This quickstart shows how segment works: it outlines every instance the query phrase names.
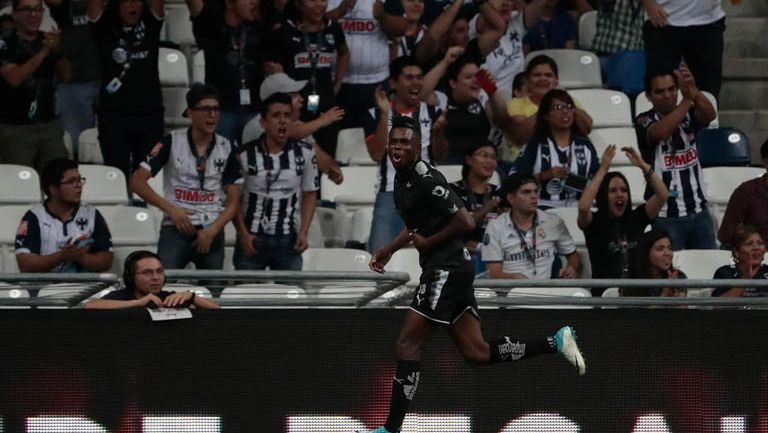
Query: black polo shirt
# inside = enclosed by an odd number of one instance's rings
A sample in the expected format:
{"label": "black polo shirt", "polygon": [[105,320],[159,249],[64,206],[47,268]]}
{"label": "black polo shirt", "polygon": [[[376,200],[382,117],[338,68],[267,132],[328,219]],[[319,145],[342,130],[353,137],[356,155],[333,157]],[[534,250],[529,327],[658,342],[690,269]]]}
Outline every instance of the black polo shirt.
{"label": "black polo shirt", "polygon": [[70,63],[72,71],[72,78],[71,82],[76,83],[97,81],[100,77],[99,61],[96,49],[91,37],[91,32],[88,21],[87,10],[87,0],[63,0],[58,5],[49,4],[51,16],[61,30],[61,53]]}

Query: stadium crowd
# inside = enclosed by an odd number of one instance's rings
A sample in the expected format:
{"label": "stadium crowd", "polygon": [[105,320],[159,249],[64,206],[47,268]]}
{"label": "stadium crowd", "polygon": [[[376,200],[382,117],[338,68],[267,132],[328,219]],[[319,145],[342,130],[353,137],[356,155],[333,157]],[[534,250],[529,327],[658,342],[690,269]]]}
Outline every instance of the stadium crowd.
{"label": "stadium crowd", "polygon": [[[316,208],[322,205],[321,176],[336,186],[359,181],[345,176],[338,157],[341,132],[354,128],[365,132],[357,146],[377,168],[370,232],[363,246],[375,254],[404,228],[394,204],[395,170],[385,150],[394,116],[412,117],[420,126],[421,159],[436,167],[461,165],[461,176],[449,184],[475,219],[476,229],[464,241],[477,270],[492,278],[686,278],[672,263],[675,250],[730,248],[732,262],[712,271],[713,278],[767,279],[765,240],[768,232],[768,174],[737,187],[719,225],[711,210],[696,136],[717,118],[716,107],[706,93],[717,98],[721,85],[725,14],[718,0],[289,0],[185,0],[193,38],[205,61],[205,80],[188,87],[183,114],[189,127],[170,129],[166,117],[183,115],[165,112],[159,65],[166,5],[163,0],[11,0],[11,17],[0,39],[0,163],[30,166],[40,173],[45,199],[25,213],[17,232],[16,256],[21,272],[103,272],[113,267],[109,223],[96,209],[80,201],[85,183],[78,166],[78,139],[83,131],[96,127],[103,164],[124,172],[134,202],[162,211],[157,257],[165,268],[224,269],[226,225],[234,225],[237,235],[233,261],[234,269],[300,270]],[[595,145],[597,107],[563,89],[561,81],[574,68],[557,49],[576,50],[578,16],[596,10],[595,36],[590,46],[606,86],[648,100],[649,108],[632,116],[636,140]],[[622,70],[642,68],[638,54],[647,65],[643,81],[611,86]],[[763,296],[763,289],[715,289],[714,296]],[[613,170],[619,157],[646,182],[631,185],[626,172]],[[56,24],[56,30],[40,32],[44,2]],[[684,289],[658,289],[659,296],[686,296]],[[632,203],[632,189],[643,189],[644,203]],[[163,176],[162,192],[149,185],[154,176]],[[623,295],[649,294],[648,290],[620,289]],[[768,166],[768,141],[759,152]],[[65,131],[72,141],[69,154],[64,142]],[[260,132],[245,139],[249,125]],[[573,240],[583,235],[583,247]]]}

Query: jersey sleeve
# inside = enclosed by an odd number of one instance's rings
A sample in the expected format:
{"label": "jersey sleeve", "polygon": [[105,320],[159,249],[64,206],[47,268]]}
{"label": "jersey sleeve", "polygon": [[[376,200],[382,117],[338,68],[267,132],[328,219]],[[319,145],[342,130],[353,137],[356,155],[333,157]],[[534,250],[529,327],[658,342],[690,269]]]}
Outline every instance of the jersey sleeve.
{"label": "jersey sleeve", "polygon": [[151,172],[152,176],[155,176],[169,160],[172,144],[172,136],[168,133],[151,149],[145,161],[140,164],[141,167]]}
{"label": "jersey sleeve", "polygon": [[556,217],[555,230],[557,235],[556,240],[556,245],[558,253],[562,255],[569,255],[576,252],[576,248],[572,238],[566,226],[564,221],[557,215],[552,215]]}
{"label": "jersey sleeve", "polygon": [[301,185],[301,190],[304,192],[317,191],[319,188],[319,175],[315,153],[313,149],[309,149],[303,146],[301,150],[303,153],[305,161],[305,168],[302,174]]}
{"label": "jersey sleeve", "polygon": [[488,223],[483,238],[483,245],[481,249],[481,257],[483,262],[501,262],[503,259],[501,244],[501,230],[500,232],[501,224],[500,219],[496,219]]}
{"label": "jersey sleeve", "polygon": [[18,227],[15,242],[15,253],[20,254],[25,253],[40,254],[41,248],[40,228],[37,216],[32,211],[27,211],[23,217]]}
{"label": "jersey sleeve", "polygon": [[417,197],[430,207],[428,208],[433,211],[437,215],[444,217],[448,217],[457,213],[460,209],[465,207],[463,202],[457,194],[449,187],[447,183],[425,180],[420,187],[420,191]]}
{"label": "jersey sleeve", "polygon": [[637,135],[638,146],[644,158],[648,162],[647,156],[652,153],[654,146],[650,139],[648,134],[651,127],[657,122],[649,111],[641,114],[637,116],[635,124],[636,135]]}
{"label": "jersey sleeve", "polygon": [[112,250],[112,240],[110,231],[105,220],[99,211],[96,209],[95,214],[94,231],[91,236],[94,242],[88,251],[92,253]]}
{"label": "jersey sleeve", "polygon": [[228,185],[233,184],[238,185],[243,183],[243,178],[240,165],[238,158],[238,154],[236,149],[232,149],[227,159],[223,174],[222,180],[224,185]]}

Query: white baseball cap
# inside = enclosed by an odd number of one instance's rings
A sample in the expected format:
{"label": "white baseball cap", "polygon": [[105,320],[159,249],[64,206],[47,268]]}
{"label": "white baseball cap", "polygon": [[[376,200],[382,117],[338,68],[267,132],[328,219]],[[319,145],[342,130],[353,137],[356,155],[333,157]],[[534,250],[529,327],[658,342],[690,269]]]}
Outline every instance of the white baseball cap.
{"label": "white baseball cap", "polygon": [[265,78],[260,87],[259,96],[262,101],[274,94],[279,92],[286,93],[291,93],[298,92],[306,86],[307,82],[306,80],[298,81],[294,80],[286,74],[281,72],[273,74]]}

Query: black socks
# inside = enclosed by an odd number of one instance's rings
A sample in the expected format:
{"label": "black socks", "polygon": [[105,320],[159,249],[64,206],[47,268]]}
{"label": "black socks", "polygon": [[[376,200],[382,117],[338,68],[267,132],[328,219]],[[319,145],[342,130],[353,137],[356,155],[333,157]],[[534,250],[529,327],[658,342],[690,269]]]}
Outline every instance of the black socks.
{"label": "black socks", "polygon": [[490,347],[490,357],[489,364],[501,362],[510,362],[542,354],[557,352],[553,339],[549,338],[545,341],[523,342],[510,337],[502,337],[502,338],[487,341]]}
{"label": "black socks", "polygon": [[393,382],[392,393],[388,418],[384,427],[391,433],[395,433],[399,432],[409,407],[411,401],[415,395],[417,389],[420,376],[420,366],[419,361],[412,361],[398,360],[396,373]]}

